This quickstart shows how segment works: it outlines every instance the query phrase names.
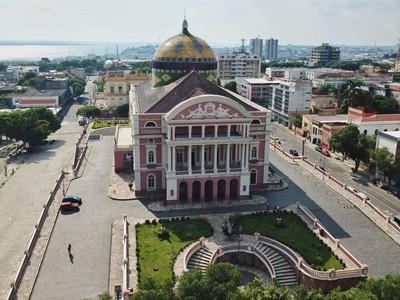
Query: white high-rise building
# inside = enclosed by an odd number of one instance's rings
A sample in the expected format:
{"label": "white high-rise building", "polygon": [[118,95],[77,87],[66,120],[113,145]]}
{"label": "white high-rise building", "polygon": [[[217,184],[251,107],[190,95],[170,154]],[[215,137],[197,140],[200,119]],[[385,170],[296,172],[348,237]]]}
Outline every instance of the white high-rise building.
{"label": "white high-rise building", "polygon": [[233,80],[237,77],[244,78],[242,77],[251,78],[259,78],[261,69],[261,60],[259,56],[252,54],[250,54],[244,51],[235,52],[224,54],[218,56],[218,75],[221,80]]}
{"label": "white high-rise building", "polygon": [[258,56],[261,58],[263,58],[263,40],[258,37],[254,39],[250,39],[250,53]]}

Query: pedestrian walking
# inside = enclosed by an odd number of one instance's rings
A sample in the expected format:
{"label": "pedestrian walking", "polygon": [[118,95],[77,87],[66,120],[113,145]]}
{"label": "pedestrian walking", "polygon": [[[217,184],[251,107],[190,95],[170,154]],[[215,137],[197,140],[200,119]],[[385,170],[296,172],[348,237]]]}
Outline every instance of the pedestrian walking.
{"label": "pedestrian walking", "polygon": [[71,250],[72,247],[70,243],[68,246],[68,251],[70,254]]}

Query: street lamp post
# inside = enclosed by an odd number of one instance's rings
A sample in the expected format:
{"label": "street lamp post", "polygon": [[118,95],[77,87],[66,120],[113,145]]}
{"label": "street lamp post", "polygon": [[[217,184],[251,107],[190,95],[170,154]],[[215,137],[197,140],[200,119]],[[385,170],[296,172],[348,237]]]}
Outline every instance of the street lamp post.
{"label": "street lamp post", "polygon": [[302,156],[304,156],[304,152],[305,146],[306,138],[303,138],[302,143]]}
{"label": "street lamp post", "polygon": [[242,226],[240,226],[239,225],[237,234],[238,248],[238,254],[239,256],[240,248],[240,243],[242,230]]}

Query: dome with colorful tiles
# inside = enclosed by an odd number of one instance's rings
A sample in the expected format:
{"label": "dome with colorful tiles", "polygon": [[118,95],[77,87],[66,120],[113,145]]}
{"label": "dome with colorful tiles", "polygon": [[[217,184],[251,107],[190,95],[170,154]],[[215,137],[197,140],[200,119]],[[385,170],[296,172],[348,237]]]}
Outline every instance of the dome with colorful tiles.
{"label": "dome with colorful tiles", "polygon": [[201,75],[216,84],[217,79],[217,62],[215,54],[207,43],[203,40],[189,33],[188,28],[188,24],[186,20],[184,20],[182,26],[182,32],[168,39],[159,47],[154,56],[153,61],[153,68],[152,72],[153,78],[153,87],[158,87],[166,85],[180,78],[193,70],[195,70]]}

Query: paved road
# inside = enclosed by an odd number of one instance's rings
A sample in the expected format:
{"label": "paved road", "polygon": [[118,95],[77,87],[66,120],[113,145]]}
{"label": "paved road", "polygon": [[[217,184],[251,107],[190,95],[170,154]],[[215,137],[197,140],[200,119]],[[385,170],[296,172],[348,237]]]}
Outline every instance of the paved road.
{"label": "paved road", "polygon": [[0,287],[2,292],[9,284],[10,278],[14,278],[25,248],[29,240],[40,215],[43,205],[47,200],[50,192],[54,186],[56,179],[64,167],[72,163],[74,146],[77,137],[72,135],[59,135],[55,138],[55,143],[39,147],[30,157],[25,164],[22,165],[0,190],[0,264],[1,268],[0,275]]}
{"label": "paved road", "polygon": [[[376,186],[370,183],[367,178],[359,174],[351,172],[351,169],[354,165],[350,162],[341,162],[332,157],[326,157],[315,150],[315,146],[308,141],[305,144],[304,155],[312,162],[317,165],[325,167],[326,171],[333,175],[334,177],[347,184],[368,195],[374,205],[375,205],[385,213],[389,213],[393,215],[400,214],[400,199],[399,199]],[[277,136],[280,138],[282,147],[287,151],[290,149],[296,149],[301,155],[302,151],[302,139],[296,136],[286,128],[274,123]]]}
{"label": "paved road", "polygon": [[284,207],[297,201],[311,209],[316,216],[323,224],[335,237],[340,239],[345,247],[361,262],[369,265],[370,276],[375,277],[382,277],[388,274],[398,273],[398,253],[400,253],[400,246],[397,244],[356,208],[347,208],[350,203],[339,194],[328,187],[323,182],[295,164],[289,163],[272,151],[270,153],[270,160],[273,168],[289,182],[289,188],[284,191],[267,193],[270,202]]}
{"label": "paved road", "polygon": [[[87,163],[84,163],[84,175],[71,183],[68,193],[81,196],[84,202],[79,212],[59,215],[32,295],[31,299],[73,299],[96,298],[98,294],[108,290],[109,263],[110,255],[111,229],[112,222],[117,219],[122,220],[123,215],[136,216],[141,219],[155,217],[140,201],[113,201],[107,197],[109,178],[113,157],[113,136],[104,136],[102,141],[93,141],[89,142],[90,150]],[[73,258],[71,261],[66,248],[71,242]]]}

